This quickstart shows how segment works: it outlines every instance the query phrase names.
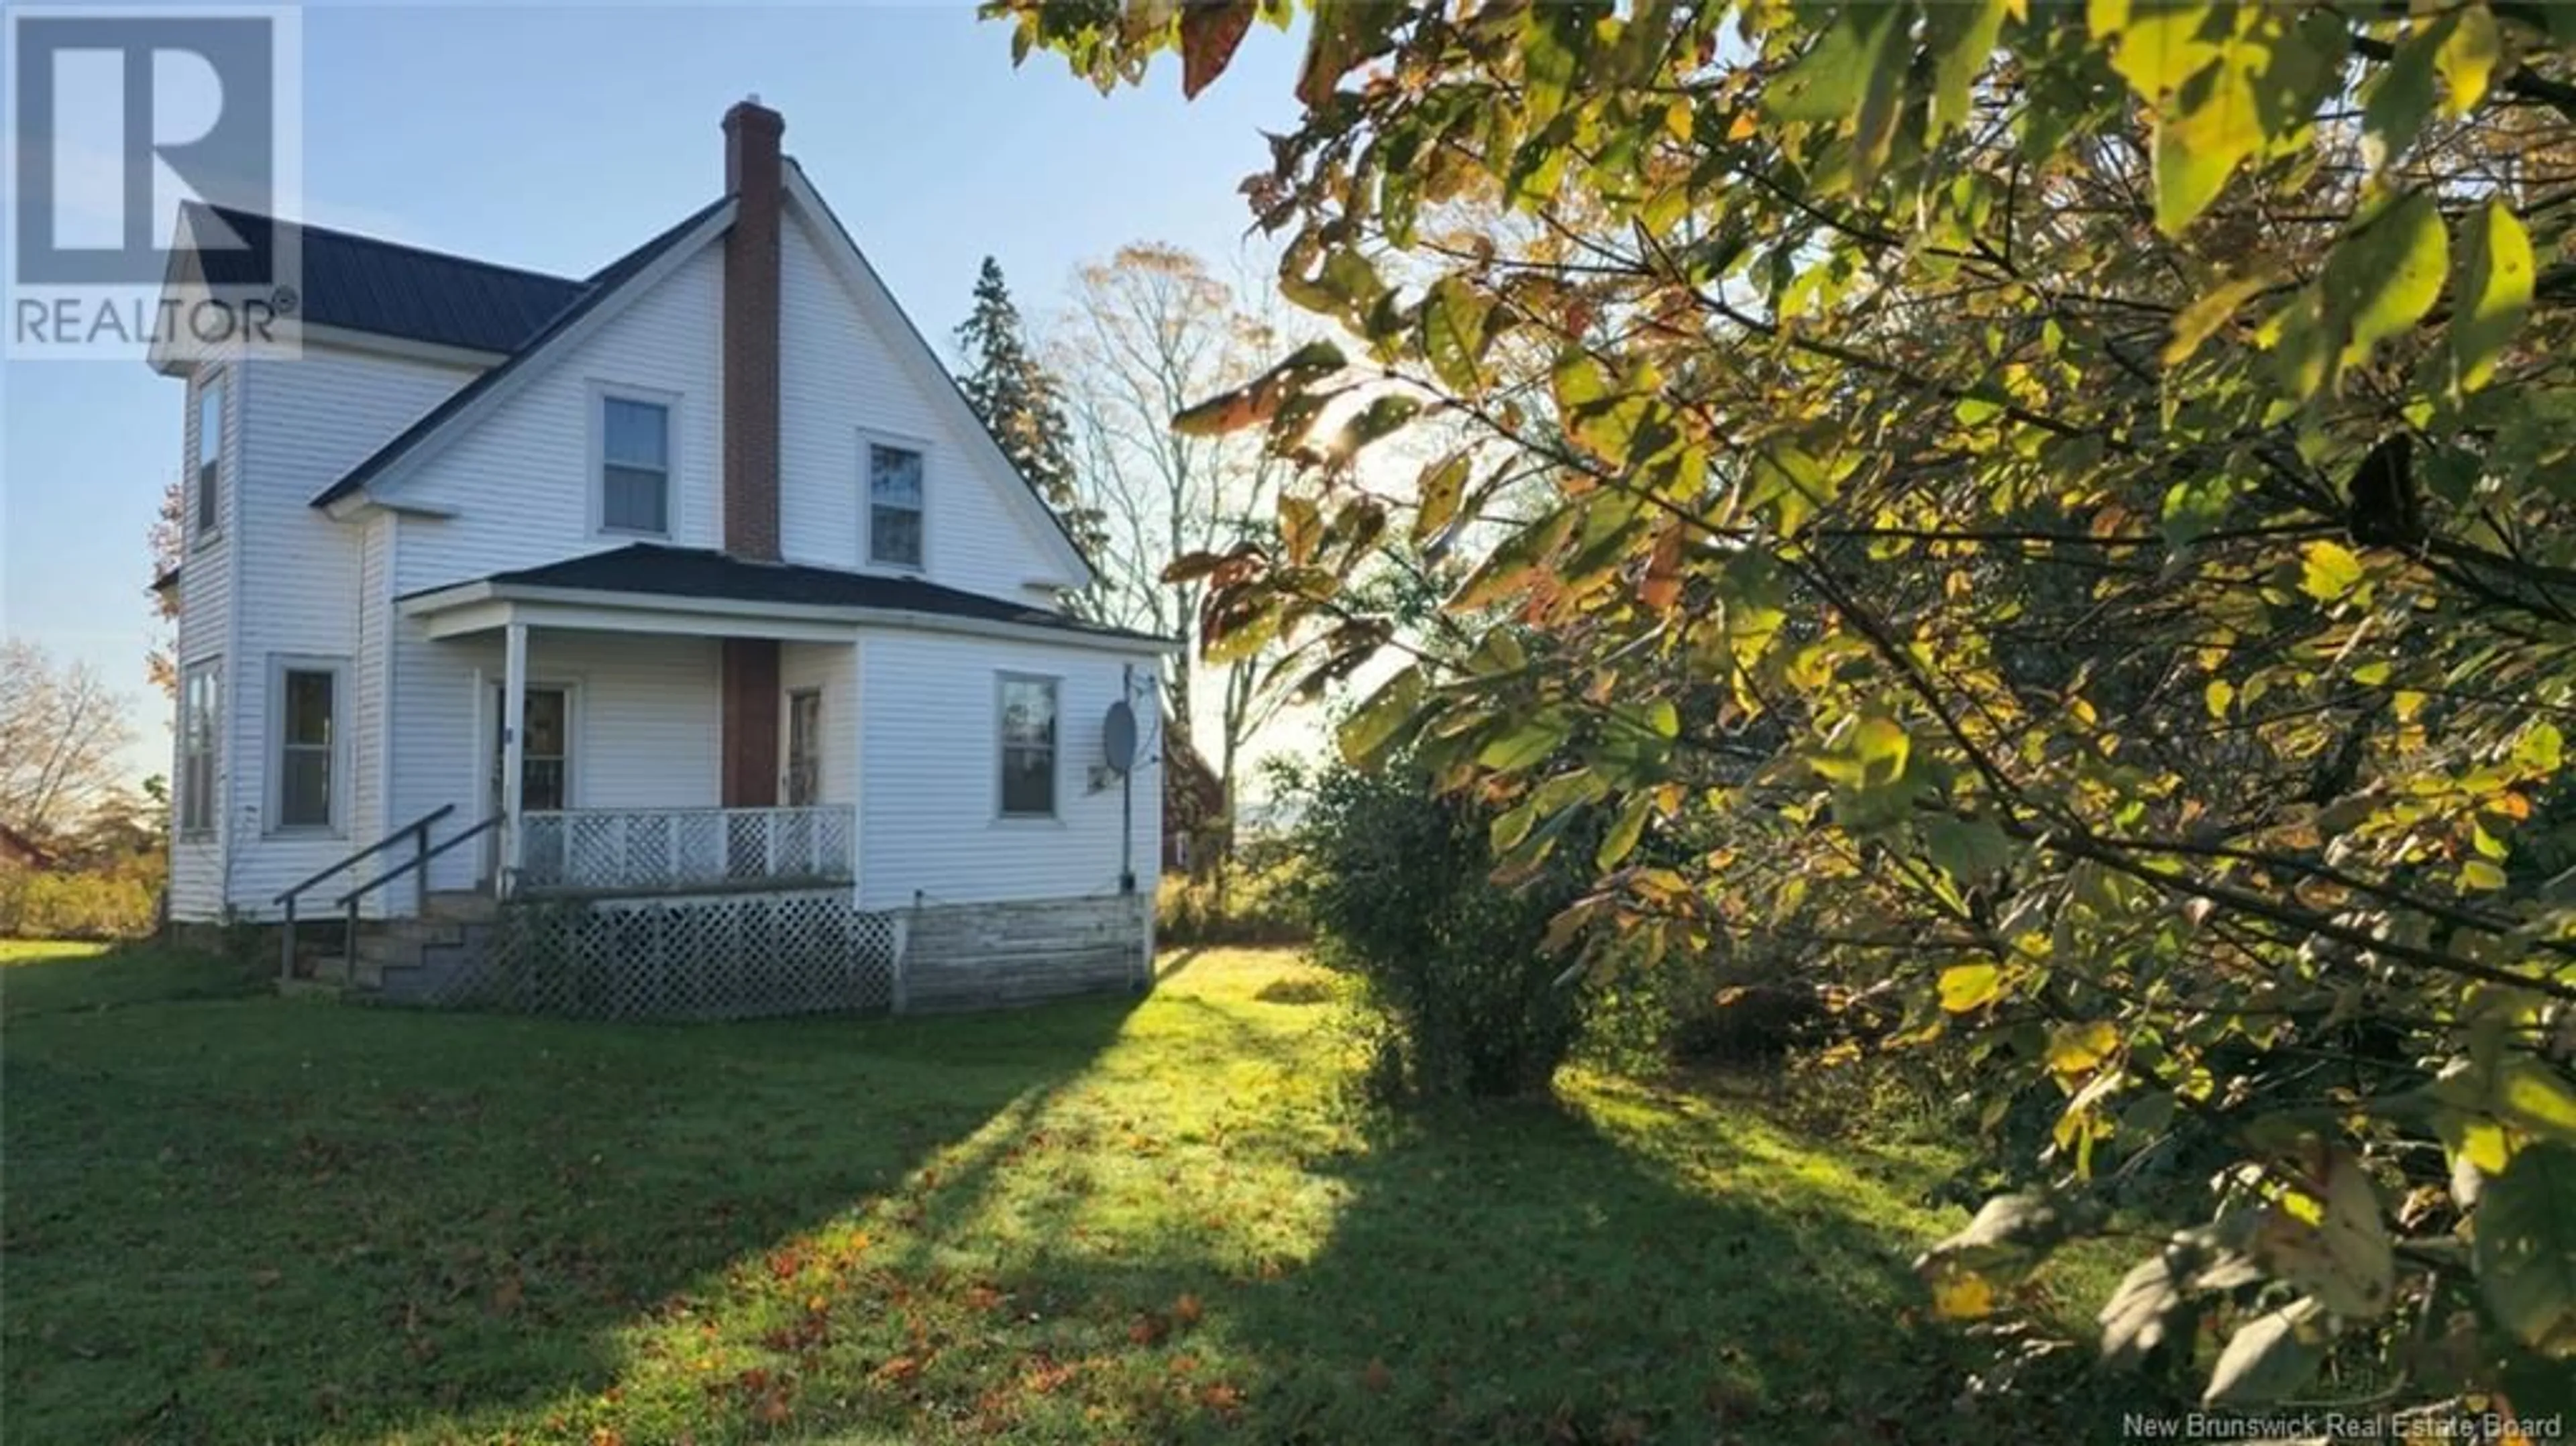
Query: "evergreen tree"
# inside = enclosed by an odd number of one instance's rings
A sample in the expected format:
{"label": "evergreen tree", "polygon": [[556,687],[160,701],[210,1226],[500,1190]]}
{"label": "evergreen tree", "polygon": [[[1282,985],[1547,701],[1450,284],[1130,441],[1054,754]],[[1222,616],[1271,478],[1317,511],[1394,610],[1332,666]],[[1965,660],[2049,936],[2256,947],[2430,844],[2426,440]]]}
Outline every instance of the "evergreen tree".
{"label": "evergreen tree", "polygon": [[1055,511],[1086,554],[1096,554],[1104,537],[1100,512],[1083,504],[1058,382],[1030,348],[1021,319],[995,258],[985,257],[973,293],[973,309],[955,333],[965,368],[958,381],[967,401],[999,443],[1005,455]]}

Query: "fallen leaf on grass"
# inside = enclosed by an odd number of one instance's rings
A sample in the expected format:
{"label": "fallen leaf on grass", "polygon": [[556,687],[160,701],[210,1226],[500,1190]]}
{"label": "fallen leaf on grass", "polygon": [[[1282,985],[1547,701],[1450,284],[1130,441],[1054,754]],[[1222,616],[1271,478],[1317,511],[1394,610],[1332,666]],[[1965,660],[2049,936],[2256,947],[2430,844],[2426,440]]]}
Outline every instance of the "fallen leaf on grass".
{"label": "fallen leaf on grass", "polygon": [[921,1371],[921,1364],[916,1358],[909,1356],[898,1356],[888,1360],[879,1366],[874,1374],[879,1380],[896,1383],[907,1383],[918,1378]]}
{"label": "fallen leaf on grass", "polygon": [[1056,1362],[1050,1358],[1041,1355],[1028,1366],[1023,1379],[1027,1390],[1037,1394],[1050,1394],[1071,1380],[1077,1372],[1075,1366]]}
{"label": "fallen leaf on grass", "polygon": [[1186,1324],[1196,1324],[1201,1318],[1203,1311],[1200,1299],[1194,1293],[1185,1293],[1178,1298],[1173,1308],[1173,1315],[1180,1322]]}
{"label": "fallen leaf on grass", "polygon": [[1372,1357],[1362,1373],[1362,1385],[1371,1392],[1383,1392],[1392,1385],[1392,1372],[1382,1359]]}

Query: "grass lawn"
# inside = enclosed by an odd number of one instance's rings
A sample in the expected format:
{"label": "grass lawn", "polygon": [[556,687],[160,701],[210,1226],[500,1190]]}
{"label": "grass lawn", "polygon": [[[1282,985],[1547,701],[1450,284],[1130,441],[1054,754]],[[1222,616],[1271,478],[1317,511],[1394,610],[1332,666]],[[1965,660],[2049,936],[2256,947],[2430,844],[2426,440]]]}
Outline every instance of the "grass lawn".
{"label": "grass lawn", "polygon": [[255,974],[153,952],[0,944],[6,1271],[0,1409],[10,1442],[881,1441],[1985,1441],[2052,1423],[2056,1439],[2097,1439],[2117,1421],[2108,1399],[2050,1423],[1959,1404],[1960,1346],[1917,1318],[1905,1259],[1962,1216],[1917,1204],[1952,1165],[1933,1149],[1835,1150],[1803,1144],[1756,1111],[1577,1076],[1557,1100],[1391,1125],[1349,1105],[1335,1006],[1264,1001],[1264,988],[1302,968],[1282,954],[1219,950],[1169,959],[1155,995],[964,1018],[628,1027],[382,1011],[268,996]]}

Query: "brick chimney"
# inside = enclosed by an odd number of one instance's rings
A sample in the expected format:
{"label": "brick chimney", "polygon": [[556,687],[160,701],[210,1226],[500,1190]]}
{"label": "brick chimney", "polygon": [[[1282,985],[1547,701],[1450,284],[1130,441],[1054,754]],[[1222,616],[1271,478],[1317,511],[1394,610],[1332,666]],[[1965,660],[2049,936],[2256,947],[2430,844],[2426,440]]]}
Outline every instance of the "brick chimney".
{"label": "brick chimney", "polygon": [[[780,429],[781,241],[783,192],[782,117],[752,98],[732,106],[724,116],[727,191],[736,201],[736,218],[725,239],[721,335],[722,549],[740,559],[775,562],[780,558]],[[722,799],[727,807],[770,807],[777,803],[780,739],[780,649],[776,639],[725,638],[721,650]]]}
{"label": "brick chimney", "polygon": [[727,190],[737,201],[737,217],[725,240],[722,325],[723,545],[728,554],[769,562],[779,559],[779,402],[781,302],[782,151],[783,118],[754,99],[737,103],[724,114]]}

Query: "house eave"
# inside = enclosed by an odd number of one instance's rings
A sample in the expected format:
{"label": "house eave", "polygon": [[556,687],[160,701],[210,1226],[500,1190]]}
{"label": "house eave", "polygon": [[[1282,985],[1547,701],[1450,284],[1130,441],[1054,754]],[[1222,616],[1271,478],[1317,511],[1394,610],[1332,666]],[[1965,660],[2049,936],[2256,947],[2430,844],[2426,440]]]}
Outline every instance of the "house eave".
{"label": "house eave", "polygon": [[484,632],[516,622],[528,625],[705,636],[764,636],[792,640],[852,640],[865,629],[917,631],[1050,644],[1126,655],[1178,653],[1180,645],[1174,640],[1108,634],[908,609],[748,601],[742,599],[552,587],[481,580],[404,597],[396,603],[400,614],[419,620],[430,638],[443,639]]}
{"label": "house eave", "polygon": [[381,513],[435,520],[446,520],[462,515],[461,509],[453,506],[379,495],[371,490],[363,488],[322,505],[323,515],[336,522],[358,521]]}

